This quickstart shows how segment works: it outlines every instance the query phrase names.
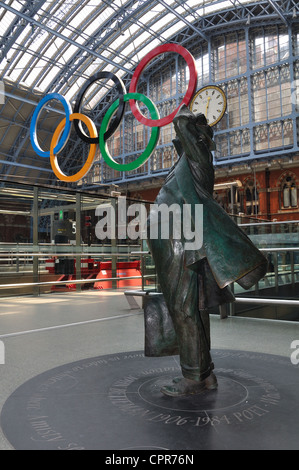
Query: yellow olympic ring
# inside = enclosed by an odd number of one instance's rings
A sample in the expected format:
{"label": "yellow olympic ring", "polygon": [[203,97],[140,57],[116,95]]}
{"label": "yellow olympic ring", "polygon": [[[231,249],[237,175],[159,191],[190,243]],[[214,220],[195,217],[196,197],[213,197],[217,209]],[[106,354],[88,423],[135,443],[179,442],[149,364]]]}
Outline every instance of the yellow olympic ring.
{"label": "yellow olympic ring", "polygon": [[[79,172],[73,175],[69,176],[65,175],[60,169],[58,163],[57,158],[54,154],[54,149],[64,128],[66,124],[66,118],[64,118],[59,124],[54,133],[53,136],[50,147],[50,161],[52,169],[57,178],[62,181],[69,182],[76,182],[83,178],[87,174],[91,168],[95,158],[97,145],[95,144],[90,144],[90,149],[88,157],[84,165]],[[92,120],[88,117],[80,113],[74,113],[69,116],[69,120],[72,121],[76,119],[81,121],[85,123],[88,129],[91,138],[97,138],[98,134],[95,125]]]}

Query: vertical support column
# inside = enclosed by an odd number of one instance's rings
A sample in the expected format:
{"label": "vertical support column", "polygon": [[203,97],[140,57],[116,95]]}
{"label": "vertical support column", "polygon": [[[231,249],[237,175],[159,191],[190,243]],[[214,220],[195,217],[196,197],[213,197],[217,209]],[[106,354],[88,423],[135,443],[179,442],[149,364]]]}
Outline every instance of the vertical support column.
{"label": "vertical support column", "polygon": [[[76,193],[76,253],[81,253],[81,195],[80,193]],[[76,257],[76,280],[80,280],[81,278],[81,256],[77,254]],[[77,292],[81,292],[81,284],[76,284],[76,290]]]}
{"label": "vertical support column", "polygon": [[180,101],[181,83],[181,71],[179,70],[178,57],[176,57],[175,64],[176,72],[175,74],[178,79],[176,81],[176,91],[175,93],[176,105],[177,107]]}
{"label": "vertical support column", "polygon": [[[116,278],[117,274],[117,258],[116,254],[117,250],[116,239],[116,233],[117,231],[115,230],[114,238],[111,239],[111,243],[112,263],[112,269],[111,276],[112,278]],[[115,217],[116,218],[117,217],[116,204],[116,198],[112,198],[111,201],[112,210],[114,211]],[[112,280],[112,289],[116,289],[117,287],[117,280],[113,279],[115,280]]]}
{"label": "vertical support column", "polygon": [[226,319],[228,317],[226,308],[226,304],[223,304],[219,306],[220,319]]}
{"label": "vertical support column", "polygon": [[291,280],[292,286],[294,289],[295,285],[295,277],[294,260],[294,252],[292,251],[290,251],[290,255],[291,269]]}
{"label": "vertical support column", "polygon": [[278,253],[276,252],[273,253],[274,264],[275,282],[275,293],[278,294],[279,286],[278,266]]}
{"label": "vertical support column", "polygon": [[54,213],[51,213],[50,216],[50,237],[51,243],[53,242],[54,244]]}
{"label": "vertical support column", "polygon": [[231,214],[234,215],[234,187],[231,183],[230,191],[231,195]]}
{"label": "vertical support column", "polygon": [[142,291],[146,290],[145,289],[145,280],[144,278],[146,265],[145,258],[146,255],[142,254],[141,255],[141,269],[142,285]]}
{"label": "vertical support column", "polygon": [[253,157],[254,153],[254,134],[253,129],[254,125],[253,118],[253,108],[252,91],[252,87],[251,72],[252,68],[251,57],[250,40],[249,27],[246,27],[245,30],[246,55],[247,67],[246,76],[247,80],[248,92],[249,117],[249,122],[250,142],[251,154]]}
{"label": "vertical support column", "polygon": [[[32,215],[33,223],[32,227],[33,231],[32,233],[33,237],[33,254],[37,254],[39,250],[38,241],[38,196],[39,188],[35,186],[33,188],[33,200]],[[39,262],[38,256],[33,256],[33,282],[36,283],[39,281],[39,274],[38,270]],[[33,295],[38,297],[40,292],[38,286],[33,286]]]}
{"label": "vertical support column", "polygon": [[214,57],[212,49],[212,43],[211,45],[212,39],[210,38],[208,38],[208,43],[207,41],[208,47],[208,51],[209,69],[209,83],[213,83],[215,81],[214,70],[215,72],[214,61]]}
{"label": "vertical support column", "polygon": [[296,123],[297,116],[296,111],[297,113],[297,101],[296,88],[295,73],[294,66],[295,68],[295,63],[294,50],[295,46],[293,43],[292,26],[290,25],[288,26],[289,48],[289,62],[290,72],[291,94],[292,111],[293,131],[293,140],[295,149],[298,145],[297,138],[297,121]]}
{"label": "vertical support column", "polygon": [[271,217],[271,209],[270,190],[270,172],[269,168],[266,168],[265,171],[265,180],[266,198],[266,218],[269,220]]}
{"label": "vertical support column", "polygon": [[[235,302],[231,302],[233,303],[229,303],[229,314],[230,316],[234,316],[236,315],[235,308]],[[230,286],[232,292],[234,295],[234,284],[233,282]]]}

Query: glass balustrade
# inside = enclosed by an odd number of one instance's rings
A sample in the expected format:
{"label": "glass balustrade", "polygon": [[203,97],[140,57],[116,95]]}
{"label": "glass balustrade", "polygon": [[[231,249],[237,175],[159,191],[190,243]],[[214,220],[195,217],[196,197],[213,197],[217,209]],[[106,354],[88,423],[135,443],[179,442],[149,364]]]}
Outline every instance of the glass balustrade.
{"label": "glass balustrade", "polygon": [[[147,212],[151,203],[147,201],[137,201],[113,195],[80,192],[63,188],[52,188],[5,182],[0,182],[0,297],[15,295],[40,295],[53,292],[75,292],[88,290],[119,289],[160,290],[153,260],[149,252],[146,240],[141,235],[139,223],[132,208],[134,204],[142,204]],[[269,262],[267,275],[247,292],[236,283],[231,286],[237,298],[241,297],[279,299],[299,299],[296,293],[296,286],[299,282],[299,220],[270,222],[247,217],[233,216],[235,221],[259,249],[263,251]],[[235,307],[231,307],[231,314],[235,312]]]}

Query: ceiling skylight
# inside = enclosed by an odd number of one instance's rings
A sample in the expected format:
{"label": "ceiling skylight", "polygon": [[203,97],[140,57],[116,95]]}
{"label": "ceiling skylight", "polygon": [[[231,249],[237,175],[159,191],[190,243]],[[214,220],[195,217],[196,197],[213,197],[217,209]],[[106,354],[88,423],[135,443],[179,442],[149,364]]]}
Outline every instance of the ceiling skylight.
{"label": "ceiling skylight", "polygon": [[[144,55],[156,46],[168,40],[177,32],[203,15],[239,4],[247,3],[249,0],[218,0],[214,1],[198,0],[173,0],[169,2],[148,0],[47,0],[8,0],[4,2],[0,0],[0,80],[10,80],[17,88],[20,84],[30,90],[44,94],[52,91],[63,92],[70,100],[74,100],[79,88],[87,78],[98,71],[110,70],[122,77],[126,72],[131,73]],[[95,99],[90,95],[93,106]]]}

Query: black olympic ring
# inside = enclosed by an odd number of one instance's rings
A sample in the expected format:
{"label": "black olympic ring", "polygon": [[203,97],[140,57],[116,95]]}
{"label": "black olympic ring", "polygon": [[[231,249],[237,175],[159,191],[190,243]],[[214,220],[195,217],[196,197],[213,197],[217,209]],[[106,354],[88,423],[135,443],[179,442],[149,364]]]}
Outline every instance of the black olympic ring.
{"label": "black olympic ring", "polygon": [[[104,135],[105,140],[112,136],[119,126],[124,114],[125,109],[124,94],[126,94],[126,89],[123,81],[119,78],[113,73],[108,71],[101,71],[91,77],[80,91],[74,107],[74,113],[80,113],[80,108],[85,94],[89,87],[95,82],[100,79],[106,78],[111,80],[115,83],[119,96],[119,106],[117,112]],[[91,144],[98,144],[99,142],[98,137],[94,138],[89,137],[83,132],[82,128],[79,123],[78,119],[74,120],[74,125],[77,135],[85,142]]]}

